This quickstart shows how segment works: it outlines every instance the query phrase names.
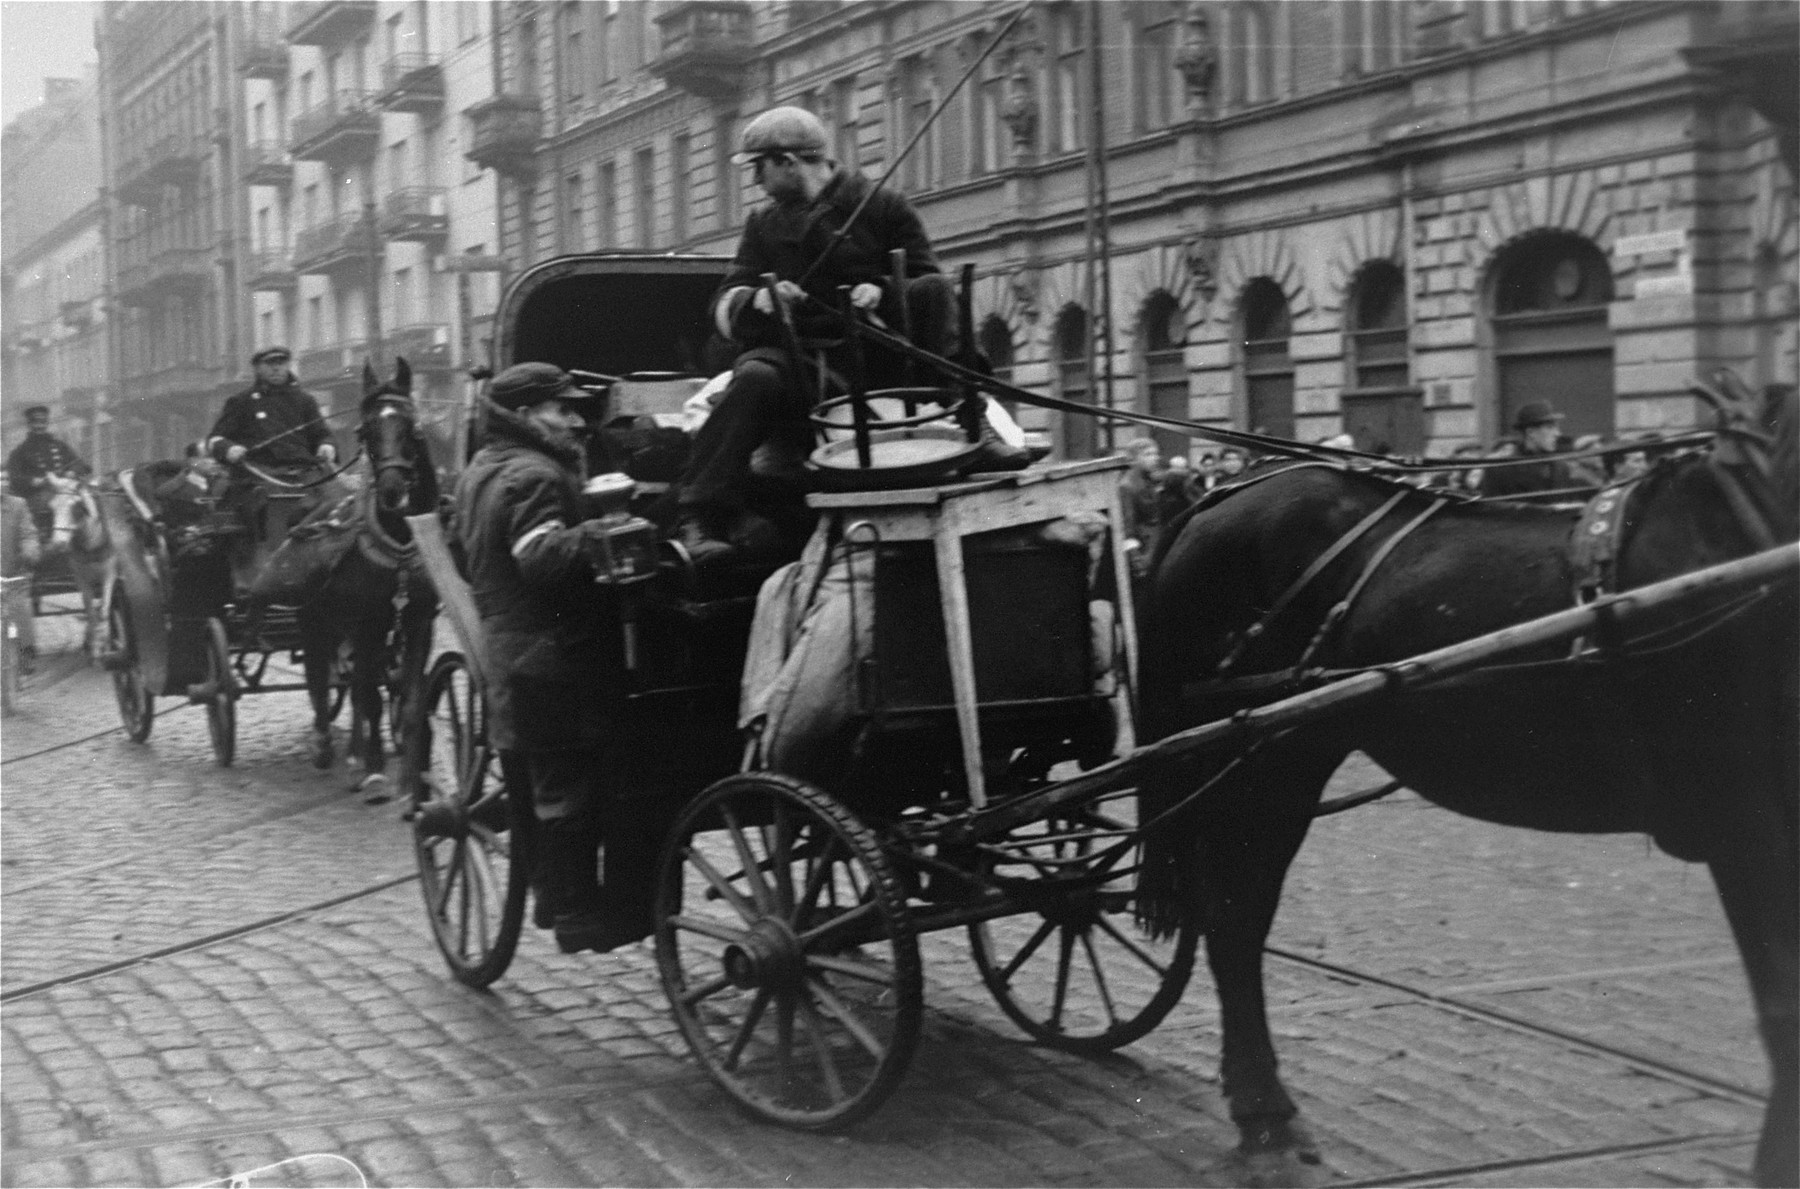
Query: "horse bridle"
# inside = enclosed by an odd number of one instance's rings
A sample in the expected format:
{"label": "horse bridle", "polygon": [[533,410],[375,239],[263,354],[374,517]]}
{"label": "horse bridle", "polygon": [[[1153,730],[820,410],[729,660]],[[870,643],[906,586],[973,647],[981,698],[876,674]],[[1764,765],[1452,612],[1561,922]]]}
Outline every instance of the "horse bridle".
{"label": "horse bridle", "polygon": [[366,414],[358,428],[358,437],[364,452],[368,455],[373,472],[377,480],[385,471],[402,471],[409,489],[417,473],[415,444],[418,434],[417,425],[410,412],[412,402],[410,397],[396,393],[382,393],[373,398],[381,407],[373,413],[374,417],[402,417],[406,419],[405,437],[409,448],[396,457],[379,458],[370,447],[369,436],[370,417]]}

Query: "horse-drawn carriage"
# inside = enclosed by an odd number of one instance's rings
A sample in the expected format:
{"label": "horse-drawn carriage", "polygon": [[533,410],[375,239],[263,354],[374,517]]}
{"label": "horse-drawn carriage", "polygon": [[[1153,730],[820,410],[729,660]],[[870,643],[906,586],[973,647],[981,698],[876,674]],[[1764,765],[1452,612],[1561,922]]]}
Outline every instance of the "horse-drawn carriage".
{"label": "horse-drawn carriage", "polygon": [[[1148,1033],[1183,993],[1203,923],[1224,1009],[1226,1091],[1247,1148],[1309,1159],[1309,1142],[1277,1077],[1261,1005],[1260,956],[1283,872],[1311,817],[1367,798],[1320,804],[1318,791],[1347,748],[1373,738],[1420,792],[1460,810],[1547,829],[1647,830],[1676,854],[1684,844],[1649,783],[1675,772],[1674,752],[1639,785],[1519,797],[1507,778],[1548,780],[1529,746],[1467,775],[1453,761],[1468,731],[1427,733],[1398,748],[1376,728],[1431,704],[1418,691],[1451,688],[1455,711],[1504,742],[1570,703],[1604,719],[1610,685],[1713,679],[1708,657],[1771,612],[1790,637],[1796,557],[1791,522],[1664,556],[1693,533],[1688,475],[1715,462],[1693,451],[1606,507],[1631,515],[1602,582],[1571,607],[1575,587],[1514,599],[1503,587],[1568,571],[1560,561],[1433,593],[1433,612],[1406,611],[1406,584],[1445,578],[1430,549],[1526,559],[1571,535],[1573,515],[1545,509],[1441,509],[1443,496],[1345,465],[1277,469],[1203,504],[1163,547],[1142,596],[1153,613],[1141,681],[1131,579],[1121,554],[1116,461],[1047,465],[1012,474],[966,474],[807,495],[818,522],[802,559],[754,598],[745,585],[708,590],[616,490],[594,553],[594,614],[620,634],[625,696],[603,779],[634,801],[659,837],[653,939],[665,993],[694,1055],[728,1096],[766,1120],[807,1129],[843,1125],[874,1110],[899,1079],[920,1028],[920,934],[966,928],[976,967],[1006,1013],[1042,1044],[1102,1052]],[[459,639],[421,678],[410,811],[425,903],[439,946],[456,978],[480,987],[503,975],[522,931],[534,830],[528,790],[486,738],[481,624],[436,517],[416,517],[414,540]],[[543,360],[631,387],[634,374],[678,393],[697,389],[702,310],[723,260],[594,256],[548,262],[518,279],[501,308],[497,363]],[[1745,948],[1777,1075],[1758,1176],[1779,1178],[1793,1162],[1793,892],[1792,755],[1772,782],[1715,814],[1786,823],[1746,854],[1729,854],[1752,830],[1720,828],[1687,856],[1712,862]],[[830,598],[849,640],[831,732],[796,770],[770,770],[771,740],[739,729],[751,639],[789,661],[808,647],[803,622]],[[1776,680],[1737,686],[1737,706],[1791,741],[1793,689]],[[1792,441],[1739,425],[1758,474],[1792,480]],[[1660,708],[1641,711],[1659,747],[1688,741]],[[1295,507],[1286,550],[1255,535],[1279,518]],[[1537,618],[1492,620],[1502,595]],[[1528,669],[1536,682],[1523,698],[1496,694]],[[1488,617],[1464,624],[1442,620],[1465,606]],[[951,386],[974,383],[966,369],[945,366]],[[1367,510],[1342,495],[1371,488]]]}
{"label": "horse-drawn carriage", "polygon": [[[330,724],[348,696],[357,706],[352,738],[360,741],[370,774],[381,772],[381,712],[397,681],[406,648],[427,649],[433,606],[423,592],[408,615],[395,592],[408,563],[408,547],[382,527],[399,528],[401,514],[435,504],[436,481],[413,417],[408,366],[400,359],[394,383],[384,385],[369,371],[356,457],[343,469],[294,478],[267,473],[249,462],[238,466],[234,487],[191,463],[186,473],[198,490],[177,501],[158,494],[184,482],[172,464],[124,471],[95,493],[95,516],[104,530],[112,578],[103,600],[105,631],[101,660],[111,670],[121,718],[129,737],[140,743],[150,735],[157,696],[177,697],[205,707],[215,760],[224,767],[236,757],[236,701],[247,694],[307,691],[314,702],[314,762],[330,764]],[[351,469],[366,455],[370,480]]]}

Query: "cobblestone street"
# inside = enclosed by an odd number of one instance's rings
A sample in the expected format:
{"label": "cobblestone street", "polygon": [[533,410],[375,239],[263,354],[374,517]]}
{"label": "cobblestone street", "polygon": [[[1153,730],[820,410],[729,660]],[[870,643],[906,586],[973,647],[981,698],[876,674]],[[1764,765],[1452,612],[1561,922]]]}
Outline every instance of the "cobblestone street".
{"label": "cobblestone street", "polygon": [[[202,714],[166,699],[146,745],[122,738],[105,674],[80,665],[62,623],[49,623],[47,660],[4,732],[0,1105],[6,1186],[198,1184],[305,1154],[338,1153],[378,1185],[1232,1185],[1245,1180],[1217,1080],[1217,1009],[1204,968],[1162,1028],[1107,1060],[1081,1059],[1025,1044],[985,992],[961,932],[927,936],[925,1039],[899,1092],[870,1120],[841,1135],[796,1134],[747,1120],[705,1079],[671,1021],[648,944],[602,957],[566,956],[530,929],[508,974],[484,994],[448,978],[419,905],[409,834],[394,803],[366,805],[342,767],[320,774],[305,761],[305,696],[274,693],[241,701],[237,766],[214,767]],[[1287,1078],[1324,1153],[1319,1183],[1409,1185],[1744,1185],[1767,1076],[1741,971],[1706,871],[1661,856],[1640,837],[1575,838],[1510,831],[1456,817],[1405,794],[1318,823],[1295,868],[1268,958],[1271,1014]],[[1373,783],[1373,770],[1353,761],[1337,792]]]}

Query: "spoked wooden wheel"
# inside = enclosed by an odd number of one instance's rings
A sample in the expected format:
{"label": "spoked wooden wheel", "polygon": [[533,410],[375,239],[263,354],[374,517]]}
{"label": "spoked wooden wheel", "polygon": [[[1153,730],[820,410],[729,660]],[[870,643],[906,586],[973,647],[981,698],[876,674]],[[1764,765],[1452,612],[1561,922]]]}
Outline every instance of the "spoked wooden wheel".
{"label": "spoked wooden wheel", "polygon": [[4,623],[3,636],[0,640],[0,714],[11,715],[17,710],[21,695],[23,655],[16,625],[9,618]]}
{"label": "spoked wooden wheel", "polygon": [[[1066,1051],[1088,1054],[1105,1053],[1149,1034],[1179,1001],[1191,974],[1199,931],[1197,922],[1184,922],[1173,936],[1155,940],[1133,920],[1133,877],[1127,873],[1116,880],[1044,902],[1036,913],[976,924],[970,927],[971,950],[977,969],[1002,1010],[1035,1040]],[[1091,869],[1097,854],[1118,843],[1128,829],[1127,792],[1069,815],[1030,824],[1005,836],[990,870],[995,876],[1037,881]],[[1113,862],[1110,869],[1122,869],[1134,860],[1135,849]]]}
{"label": "spoked wooden wheel", "polygon": [[772,1122],[808,1130],[848,1125],[875,1110],[899,1082],[916,1044],[922,1011],[922,979],[916,939],[899,882],[872,832],[832,798],[802,781],[765,773],[729,777],[703,792],[678,819],[663,854],[658,884],[656,949],[664,987],[687,1042],[715,1082],[750,1113]]}
{"label": "spoked wooden wheel", "polygon": [[489,745],[481,691],[463,655],[448,651],[437,660],[426,679],[424,711],[410,741],[419,775],[412,811],[413,836],[421,890],[436,942],[457,981],[480,989],[503,975],[516,950],[524,919],[530,857],[530,816],[516,812],[498,756]]}
{"label": "spoked wooden wheel", "polygon": [[216,617],[208,619],[206,640],[207,654],[206,689],[204,701],[212,747],[217,763],[223,767],[232,765],[235,756],[236,704],[237,689],[226,628],[222,620]]}
{"label": "spoked wooden wheel", "polygon": [[121,722],[133,743],[144,743],[150,735],[154,719],[154,696],[143,675],[130,618],[130,609],[121,591],[115,591],[109,602],[105,656],[110,669]]}

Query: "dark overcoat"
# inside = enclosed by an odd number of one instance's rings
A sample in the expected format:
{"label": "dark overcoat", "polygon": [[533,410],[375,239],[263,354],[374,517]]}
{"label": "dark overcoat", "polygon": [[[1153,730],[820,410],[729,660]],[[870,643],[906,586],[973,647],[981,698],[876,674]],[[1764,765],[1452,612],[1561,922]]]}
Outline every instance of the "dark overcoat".
{"label": "dark overcoat", "polygon": [[[908,279],[941,271],[919,216],[904,196],[883,187],[874,193],[846,235],[803,284],[807,294],[825,304],[825,310],[804,306],[796,312],[796,329],[805,337],[828,338],[839,336],[838,322],[828,311],[839,307],[838,287],[868,282],[880,285],[884,293],[878,311],[890,326],[899,327],[902,297],[891,286],[890,250],[903,249]],[[749,214],[731,267],[720,289],[722,294],[737,286],[762,287],[764,273],[799,282],[850,218],[873,185],[866,178],[840,169],[812,203],[769,202]],[[781,346],[776,322],[745,304],[732,324],[733,337],[744,346]]]}
{"label": "dark overcoat", "polygon": [[623,669],[622,642],[616,610],[607,588],[597,586],[584,547],[579,493],[586,476],[579,446],[550,437],[519,414],[488,404],[484,444],[458,479],[454,496],[457,530],[485,639],[490,741],[498,748],[528,751],[595,750],[616,742],[608,733],[618,720]]}
{"label": "dark overcoat", "polygon": [[306,467],[316,464],[318,446],[332,439],[315,398],[296,384],[266,385],[258,383],[228,398],[209,436],[209,451],[222,462],[231,444],[244,445],[250,462],[273,467]]}

